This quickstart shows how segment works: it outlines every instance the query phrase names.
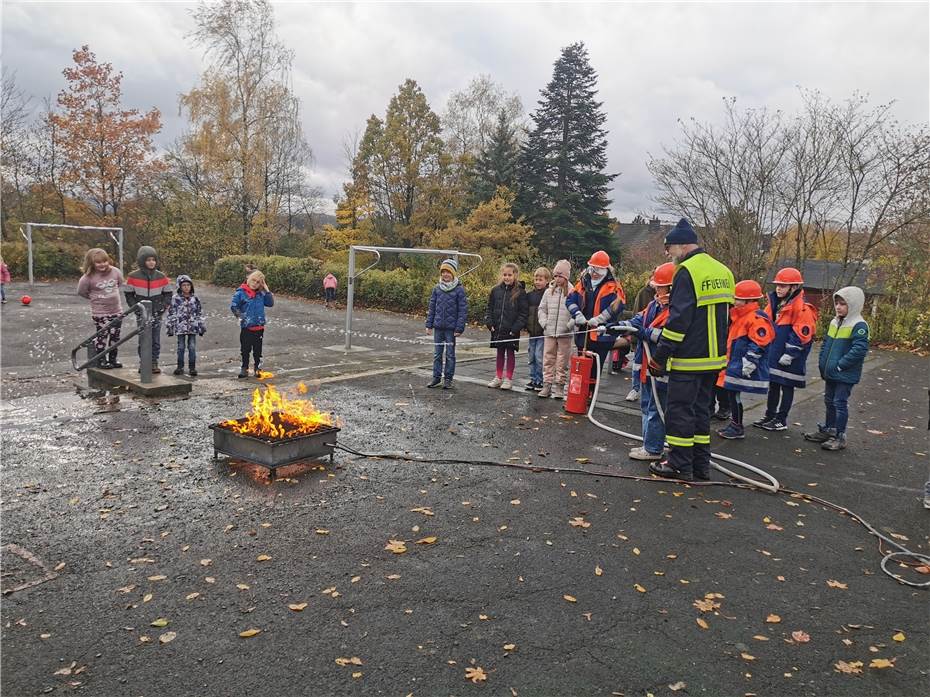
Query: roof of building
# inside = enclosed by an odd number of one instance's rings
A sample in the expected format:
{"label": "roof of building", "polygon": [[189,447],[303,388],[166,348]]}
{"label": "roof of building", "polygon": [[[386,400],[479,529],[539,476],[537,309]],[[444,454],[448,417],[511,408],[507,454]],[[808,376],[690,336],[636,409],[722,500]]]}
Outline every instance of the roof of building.
{"label": "roof of building", "polygon": [[[867,293],[873,295],[880,295],[884,293],[884,287],[880,280],[869,273],[869,269],[863,266],[858,272],[850,284],[837,281],[843,272],[843,265],[839,262],[820,260],[807,260],[801,264],[800,270],[804,279],[804,287],[808,289],[825,290],[831,291],[840,287],[848,285],[854,285],[860,287]],[[794,265],[785,260],[774,265],[769,271],[766,277],[766,283],[770,283],[779,269]],[[847,275],[851,269],[851,268],[847,268]]]}

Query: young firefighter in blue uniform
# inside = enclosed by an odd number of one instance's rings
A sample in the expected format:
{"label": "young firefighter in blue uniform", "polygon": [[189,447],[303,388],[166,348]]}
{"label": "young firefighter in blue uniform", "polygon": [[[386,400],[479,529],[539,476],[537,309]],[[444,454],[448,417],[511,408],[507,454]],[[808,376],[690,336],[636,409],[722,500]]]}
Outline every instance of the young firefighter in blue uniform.
{"label": "young firefighter in blue uniform", "polygon": [[650,464],[649,470],[659,476],[688,480],[710,480],[710,424],[713,388],[719,371],[726,366],[726,348],[729,308],[734,298],[734,278],[731,270],[699,248],[697,235],[690,223],[684,217],[665,237],[666,252],[678,266],[671,289],[668,318],[649,366],[649,371],[655,378],[669,374],[668,397],[666,413],[666,440],[671,448],[667,461]]}
{"label": "young firefighter in blue uniform", "polygon": [[[579,330],[583,327],[591,328],[587,335],[587,349],[599,355],[601,367],[605,366],[615,341],[615,337],[597,333],[597,327],[607,323],[610,319],[620,316],[625,306],[625,295],[622,287],[613,276],[609,255],[604,250],[598,250],[590,257],[587,267],[566,299],[566,306]],[[585,333],[580,332],[575,335],[575,343],[580,351],[585,345]],[[597,362],[593,362],[591,369],[591,377],[595,382],[600,377],[597,373]]]}
{"label": "young firefighter in blue uniform", "polygon": [[725,370],[721,372],[716,385],[724,389],[729,401],[728,410],[732,420],[726,427],[717,431],[717,435],[725,439],[741,439],[745,437],[741,393],[767,394],[769,386],[768,348],[774,338],[774,328],[768,316],[758,305],[764,295],[761,287],[755,280],[743,280],[736,284],[734,306],[730,312],[730,324],[727,349],[728,364]]}
{"label": "young firefighter in blue uniform", "polygon": [[861,314],[865,299],[864,292],[859,287],[849,286],[834,293],[834,303],[836,316],[832,319],[820,350],[819,361],[820,376],[825,380],[824,398],[826,409],[825,424],[819,424],[816,432],[803,435],[807,441],[820,442],[825,450],[836,451],[846,448],[846,431],[848,419],[848,399],[853,387],[860,380],[863,363],[869,348],[869,326]]}

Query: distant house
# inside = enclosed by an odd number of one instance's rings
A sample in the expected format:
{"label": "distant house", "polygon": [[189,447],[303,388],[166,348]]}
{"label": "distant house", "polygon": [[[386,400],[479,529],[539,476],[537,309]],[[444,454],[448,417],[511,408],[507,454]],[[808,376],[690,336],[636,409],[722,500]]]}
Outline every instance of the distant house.
{"label": "distant house", "polygon": [[[864,267],[859,271],[853,281],[842,283],[838,280],[843,270],[843,265],[838,262],[819,260],[807,260],[802,265],[800,269],[804,282],[804,289],[807,301],[819,308],[824,305],[830,308],[832,293],[842,286],[854,285],[863,289],[866,295],[866,303],[873,302],[879,297],[885,295],[883,284],[877,279],[872,277],[868,269]],[[776,264],[768,273],[766,277],[766,284],[771,284],[777,271],[793,264],[783,261]]]}
{"label": "distant house", "polygon": [[661,263],[664,259],[664,249],[663,244],[666,233],[674,227],[675,222],[665,222],[656,217],[646,220],[642,215],[637,215],[631,223],[618,222],[613,231],[617,238],[619,247],[623,258],[641,260],[647,262]]}

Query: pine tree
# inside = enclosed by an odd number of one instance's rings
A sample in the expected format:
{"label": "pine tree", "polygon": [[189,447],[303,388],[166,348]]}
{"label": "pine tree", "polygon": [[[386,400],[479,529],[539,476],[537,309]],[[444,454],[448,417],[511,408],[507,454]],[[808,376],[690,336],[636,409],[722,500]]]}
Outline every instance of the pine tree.
{"label": "pine tree", "polygon": [[591,66],[583,43],[579,42],[564,48],[554,67],[553,77],[541,94],[539,107],[531,117],[535,125],[521,151],[517,210],[536,231],[535,244],[544,255],[585,257],[598,248],[614,253],[616,247],[607,210],[611,201],[608,197],[609,184],[617,175],[603,173],[607,164],[605,115],[596,96],[597,75]]}
{"label": "pine tree", "polygon": [[495,129],[490,133],[487,145],[479,154],[471,172],[470,198],[471,208],[491,200],[495,195],[499,187],[505,187],[514,191],[520,152],[515,129],[512,123],[512,119],[503,108],[499,113]]}

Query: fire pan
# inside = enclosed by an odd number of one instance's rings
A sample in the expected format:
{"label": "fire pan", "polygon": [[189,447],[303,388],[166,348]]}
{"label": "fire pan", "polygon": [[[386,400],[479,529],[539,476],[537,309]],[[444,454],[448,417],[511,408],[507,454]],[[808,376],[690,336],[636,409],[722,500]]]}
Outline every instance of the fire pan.
{"label": "fire pan", "polygon": [[[283,439],[275,439],[242,434],[220,424],[213,424],[208,427],[213,431],[214,445],[214,459],[218,458],[219,453],[261,465],[270,470],[270,476],[274,478],[276,468],[303,460],[316,459],[327,456],[332,463],[337,439],[336,434],[341,430],[336,426],[324,426],[311,433]],[[247,419],[240,419],[235,423],[242,423]]]}

